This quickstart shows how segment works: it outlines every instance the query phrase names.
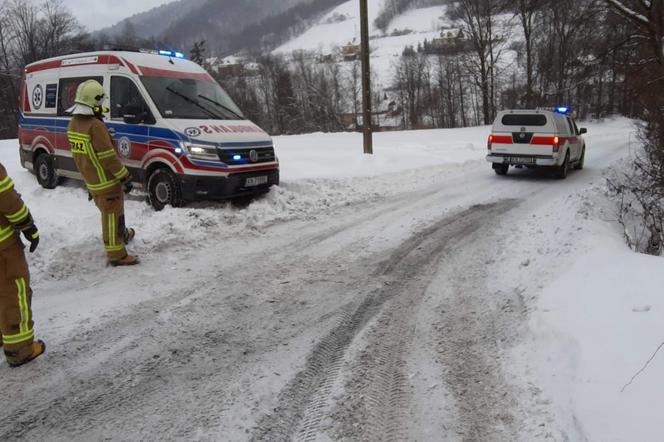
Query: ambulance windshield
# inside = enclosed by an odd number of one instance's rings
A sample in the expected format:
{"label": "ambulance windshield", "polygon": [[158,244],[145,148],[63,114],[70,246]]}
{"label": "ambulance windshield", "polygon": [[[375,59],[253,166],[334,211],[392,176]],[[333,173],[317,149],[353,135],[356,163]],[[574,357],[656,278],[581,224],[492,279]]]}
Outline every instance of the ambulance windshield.
{"label": "ambulance windshield", "polygon": [[142,82],[164,118],[175,119],[204,119],[227,120],[244,120],[245,118],[240,110],[228,95],[216,82],[189,78],[155,77],[146,76],[141,78]]}

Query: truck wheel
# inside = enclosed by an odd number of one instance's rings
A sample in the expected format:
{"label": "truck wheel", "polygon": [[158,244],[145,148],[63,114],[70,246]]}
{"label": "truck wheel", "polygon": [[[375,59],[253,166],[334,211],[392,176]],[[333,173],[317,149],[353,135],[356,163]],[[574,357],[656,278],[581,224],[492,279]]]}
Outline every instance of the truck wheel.
{"label": "truck wheel", "polygon": [[567,178],[570,166],[570,157],[569,150],[566,154],[565,159],[563,163],[556,171],[556,178],[561,179],[565,179]]}
{"label": "truck wheel", "polygon": [[161,168],[155,171],[150,177],[148,181],[148,194],[150,203],[156,211],[161,211],[168,205],[175,207],[180,207],[183,203],[181,196],[181,188],[174,174],[169,169]]}
{"label": "truck wheel", "polygon": [[509,169],[509,165],[507,164],[494,164],[493,167],[494,172],[498,175],[503,176],[507,175]]}
{"label": "truck wheel", "polygon": [[48,154],[42,153],[36,158],[34,167],[36,176],[39,183],[44,189],[52,189],[56,188],[60,180],[55,170],[53,158]]}
{"label": "truck wheel", "polygon": [[581,157],[574,167],[575,170],[582,170],[584,167],[585,159],[586,147],[584,146],[583,148]]}

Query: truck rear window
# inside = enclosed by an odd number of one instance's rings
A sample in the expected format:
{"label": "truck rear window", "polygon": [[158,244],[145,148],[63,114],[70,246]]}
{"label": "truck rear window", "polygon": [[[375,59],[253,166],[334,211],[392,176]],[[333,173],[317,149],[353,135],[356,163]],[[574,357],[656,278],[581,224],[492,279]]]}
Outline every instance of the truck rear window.
{"label": "truck rear window", "polygon": [[502,117],[502,124],[506,126],[545,126],[547,123],[547,119],[545,115],[539,114],[509,114]]}

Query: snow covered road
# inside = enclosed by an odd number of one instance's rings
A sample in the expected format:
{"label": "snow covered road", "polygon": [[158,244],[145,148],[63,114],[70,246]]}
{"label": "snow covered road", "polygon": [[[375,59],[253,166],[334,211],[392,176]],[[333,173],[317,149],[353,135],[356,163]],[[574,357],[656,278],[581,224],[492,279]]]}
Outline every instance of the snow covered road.
{"label": "snow covered road", "polygon": [[155,213],[138,200],[127,203],[128,222],[138,228],[135,250],[144,261],[137,269],[106,268],[98,237],[98,215],[79,184],[70,182],[52,192],[39,189],[33,177],[18,167],[15,144],[0,141],[0,156],[34,213],[44,239],[37,254],[30,257],[34,282],[34,312],[37,334],[48,342],[47,355],[19,371],[0,364],[0,378],[8,398],[0,413],[0,439],[51,440],[460,440],[582,440],[596,433],[578,425],[574,406],[561,419],[557,403],[538,384],[542,378],[530,321],[539,314],[540,296],[563,274],[574,267],[574,256],[590,249],[586,234],[601,215],[596,204],[605,169],[628,154],[630,121],[621,120],[589,125],[587,167],[562,182],[524,169],[498,178],[483,160],[487,128],[378,134],[375,158],[361,157],[358,133],[277,138],[277,149],[283,165],[283,186],[245,208],[226,204],[202,204]]}

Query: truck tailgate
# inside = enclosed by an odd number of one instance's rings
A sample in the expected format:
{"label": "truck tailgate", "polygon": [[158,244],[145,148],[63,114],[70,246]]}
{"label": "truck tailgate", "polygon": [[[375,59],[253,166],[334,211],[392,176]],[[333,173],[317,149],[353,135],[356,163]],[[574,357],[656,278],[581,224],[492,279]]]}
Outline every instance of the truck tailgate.
{"label": "truck tailgate", "polygon": [[553,156],[553,137],[549,136],[533,135],[528,137],[528,142],[514,142],[513,138],[513,134],[494,134],[491,150],[493,154],[505,155],[530,156]]}

